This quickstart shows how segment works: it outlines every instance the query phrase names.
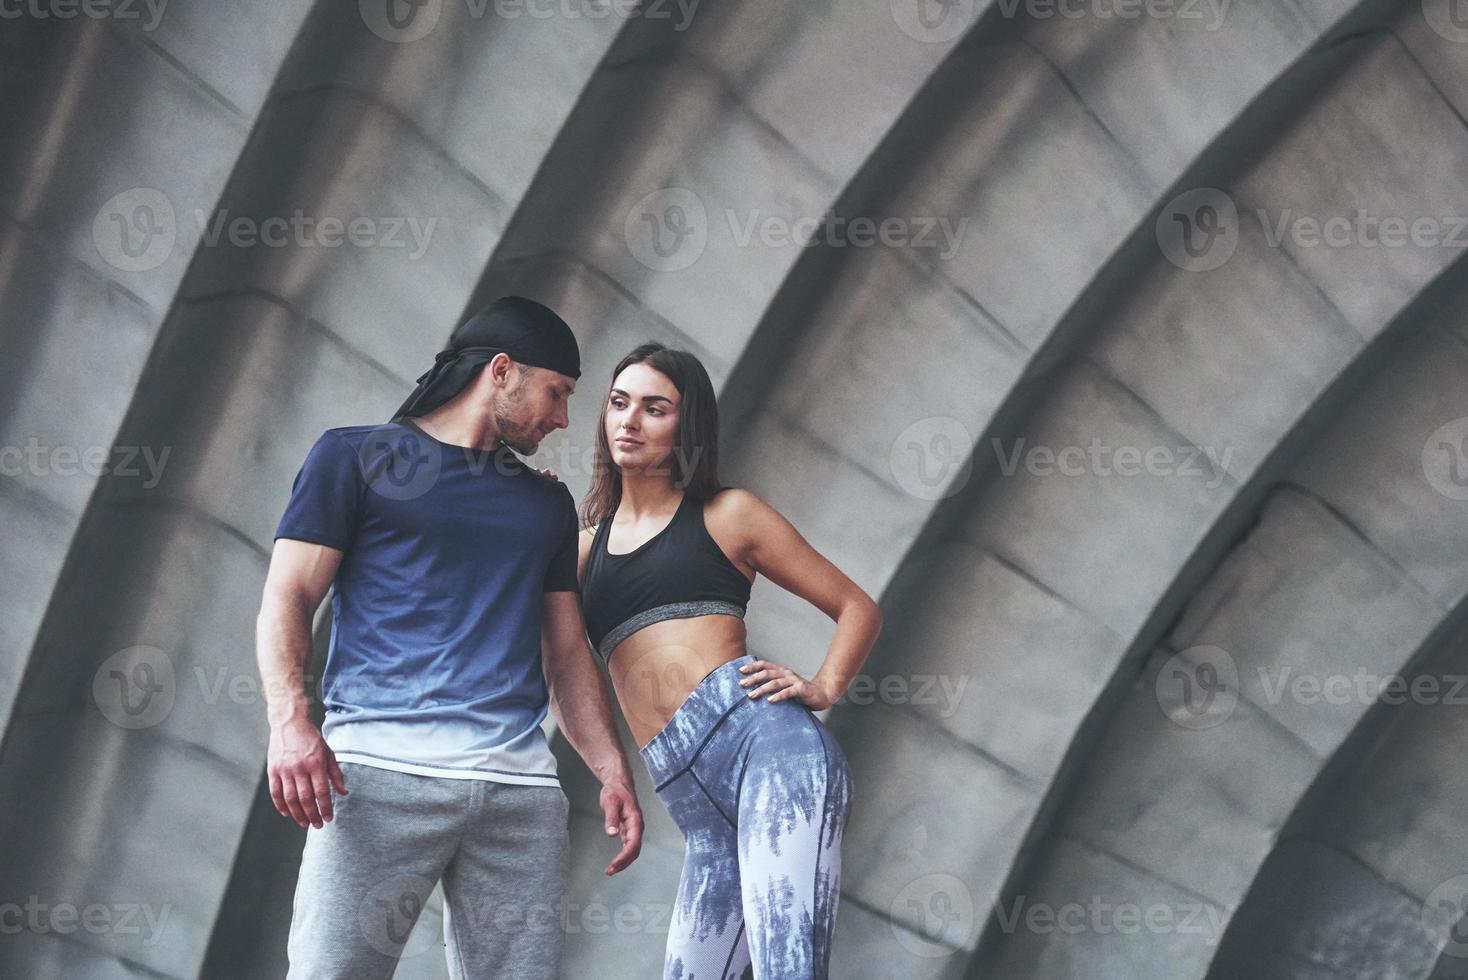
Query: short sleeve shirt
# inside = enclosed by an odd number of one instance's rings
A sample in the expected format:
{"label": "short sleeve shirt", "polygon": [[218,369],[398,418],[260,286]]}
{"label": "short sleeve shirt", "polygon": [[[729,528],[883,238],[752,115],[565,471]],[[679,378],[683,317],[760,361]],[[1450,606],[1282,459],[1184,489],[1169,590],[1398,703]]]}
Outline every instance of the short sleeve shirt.
{"label": "short sleeve shirt", "polygon": [[316,441],[294,481],[290,498],[274,535],[330,546],[343,552],[332,596],[332,633],[320,691],[327,711],[323,733],[339,758],[416,772],[515,782],[556,782],[555,764],[540,727],[549,708],[540,649],[541,605],[546,591],[576,591],[578,519],[568,487],[527,467],[507,446],[491,452],[439,442],[410,422],[329,429]]}

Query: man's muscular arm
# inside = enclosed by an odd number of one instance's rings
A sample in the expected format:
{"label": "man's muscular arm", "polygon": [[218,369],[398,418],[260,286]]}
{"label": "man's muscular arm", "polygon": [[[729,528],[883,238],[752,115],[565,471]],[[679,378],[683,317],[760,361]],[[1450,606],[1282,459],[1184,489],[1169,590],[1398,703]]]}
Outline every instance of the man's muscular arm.
{"label": "man's muscular arm", "polygon": [[636,798],[631,772],[616,731],[607,686],[597,666],[586,633],[578,596],[574,591],[543,592],[542,644],[543,664],[550,695],[550,709],[569,743],[602,783],[600,799],[608,835],[620,834],[624,846],[605,870],[608,875],[618,873],[634,861],[640,852],[643,818]]}
{"label": "man's muscular arm", "polygon": [[257,621],[257,659],[266,699],[270,732],[267,767],[271,796],[278,811],[295,819],[299,825],[321,827],[332,818],[330,784],[343,794],[347,792],[345,780],[335,758],[309,714],[309,702],[304,689],[304,674],[311,652],[311,621],[335,576],[344,552],[334,548],[287,538],[278,538],[275,542]]}

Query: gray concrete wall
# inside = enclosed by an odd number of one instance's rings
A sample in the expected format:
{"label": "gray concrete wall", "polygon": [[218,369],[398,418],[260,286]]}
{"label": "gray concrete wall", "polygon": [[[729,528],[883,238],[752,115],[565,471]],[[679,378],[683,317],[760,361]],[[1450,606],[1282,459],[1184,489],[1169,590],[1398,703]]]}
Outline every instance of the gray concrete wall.
{"label": "gray concrete wall", "polygon": [[[1298,680],[1451,671],[1465,607],[1463,456],[1468,453],[1461,205],[1468,187],[1468,34],[1448,1],[1246,0],[1108,17],[1104,1],[1052,17],[1038,4],[741,0],[649,6],[632,18],[440,1],[393,25],[374,4],[198,4],[135,17],[63,18],[41,7],[0,30],[7,90],[0,135],[0,449],[25,463],[0,471],[5,578],[0,615],[0,902],[136,907],[168,916],[158,931],[23,929],[0,942],[0,975],[279,977],[301,833],[271,809],[261,787],[266,732],[251,635],[274,523],[303,454],[322,428],[385,419],[465,311],[510,291],[550,302],[579,333],[584,373],[570,423],[538,456],[582,495],[597,410],[615,360],[649,337],[697,352],[719,388],[726,479],[757,491],[882,604],[888,622],[860,690],[824,715],[850,755],[859,795],[846,845],[834,977],[1461,976],[1464,957],[1434,929],[1464,864],[1459,780],[1411,776],[1452,766],[1459,726],[1450,708],[1311,696]],[[608,880],[595,784],[558,738],[577,851],[567,976],[655,977],[683,844],[639,771],[649,838],[634,870]],[[814,671],[834,628],[817,610],[761,579],[748,617],[750,652]],[[212,240],[217,221],[289,217],[407,223],[397,245]],[[397,975],[444,976],[437,893]],[[143,664],[166,693],[138,720],[117,700]],[[1386,218],[1418,230],[1397,246],[1364,241]],[[1351,218],[1349,238],[1313,241],[1311,222]],[[807,242],[786,229],[831,215],[843,221]],[[873,244],[851,232],[856,217],[890,230]],[[67,462],[113,451],[107,472]]]}

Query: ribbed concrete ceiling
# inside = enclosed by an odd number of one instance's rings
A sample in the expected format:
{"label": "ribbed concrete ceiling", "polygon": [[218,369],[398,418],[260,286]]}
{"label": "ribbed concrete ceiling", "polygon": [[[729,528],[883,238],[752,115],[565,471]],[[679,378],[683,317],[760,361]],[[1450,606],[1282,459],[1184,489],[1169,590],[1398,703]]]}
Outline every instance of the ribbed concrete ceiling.
{"label": "ribbed concrete ceiling", "polygon": [[[169,916],[159,932],[23,930],[0,944],[0,976],[281,976],[300,833],[262,795],[265,722],[254,679],[253,624],[274,524],[301,456],[322,428],[385,419],[465,311],[508,291],[548,301],[579,331],[585,372],[570,426],[542,455],[580,496],[599,399],[620,354],[651,337],[703,356],[722,396],[726,477],[763,495],[882,604],[888,623],[867,671],[908,693],[839,705],[826,716],[850,754],[859,796],[846,844],[835,977],[1457,977],[1468,959],[1439,941],[1468,887],[1456,712],[1430,698],[1312,697],[1296,681],[1457,672],[1467,593],[1462,465],[1468,367],[1460,203],[1468,196],[1468,36],[1450,1],[1234,0],[1128,18],[1092,2],[1055,17],[1024,3],[706,1],[601,17],[574,3],[506,16],[494,6],[433,1],[392,22],[373,4],[198,4],[134,18],[26,15],[0,29],[0,312],[0,447],[42,461],[0,471],[0,552],[14,571],[0,597],[0,902],[138,903]],[[607,880],[595,789],[565,745],[557,745],[574,813],[579,907],[636,910],[638,926],[583,926],[569,937],[568,976],[655,976],[683,846],[644,779],[650,838],[633,872]],[[824,616],[761,579],[749,616],[751,652],[814,670],[832,630]],[[400,246],[259,245],[210,230],[299,214],[397,227]],[[109,709],[108,679],[145,661],[163,671],[168,704],[137,725]],[[66,465],[55,448],[118,450],[112,473]],[[436,941],[397,975],[442,976]],[[1370,240],[1388,218],[1418,229],[1394,247]],[[1314,241],[1309,223],[1343,217],[1352,236]],[[877,246],[860,244],[854,218],[891,231]],[[440,929],[436,903],[417,929]],[[1117,909],[1153,915],[1133,928]]]}

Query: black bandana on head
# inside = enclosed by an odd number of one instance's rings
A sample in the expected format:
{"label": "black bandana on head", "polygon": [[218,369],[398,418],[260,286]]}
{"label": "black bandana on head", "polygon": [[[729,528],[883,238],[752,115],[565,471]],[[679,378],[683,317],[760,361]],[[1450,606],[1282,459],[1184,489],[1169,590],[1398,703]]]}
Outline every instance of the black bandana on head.
{"label": "black bandana on head", "polygon": [[576,379],[580,374],[579,348],[572,330],[557,314],[542,304],[521,296],[505,296],[475,314],[455,330],[446,349],[436,354],[434,366],[417,379],[417,387],[393,415],[393,422],[405,416],[421,416],[446,403],[471,384],[480,368],[502,351],[518,363],[546,368]]}

